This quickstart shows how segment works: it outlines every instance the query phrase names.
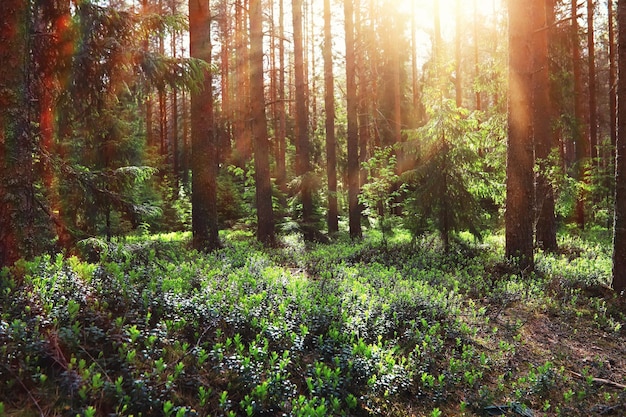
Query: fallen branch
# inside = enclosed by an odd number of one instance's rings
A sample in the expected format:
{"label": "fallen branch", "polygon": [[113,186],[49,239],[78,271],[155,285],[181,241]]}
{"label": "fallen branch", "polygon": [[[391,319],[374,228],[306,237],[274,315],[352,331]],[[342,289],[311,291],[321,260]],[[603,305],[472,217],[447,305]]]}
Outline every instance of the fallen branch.
{"label": "fallen branch", "polygon": [[[626,385],[613,381],[602,378],[597,378],[593,377],[589,380],[592,382],[601,385],[606,385],[611,386],[615,388],[622,389],[626,389]],[[573,371],[569,370],[569,372],[573,375],[578,378],[587,380],[589,378],[583,375]]]}

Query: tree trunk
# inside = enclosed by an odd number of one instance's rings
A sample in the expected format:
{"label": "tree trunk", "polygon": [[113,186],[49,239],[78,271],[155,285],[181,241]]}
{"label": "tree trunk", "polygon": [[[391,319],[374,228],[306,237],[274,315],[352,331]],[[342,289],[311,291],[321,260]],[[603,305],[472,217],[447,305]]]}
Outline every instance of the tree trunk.
{"label": "tree trunk", "polygon": [[[191,99],[192,183],[192,221],[193,243],[194,248],[205,251],[212,251],[220,247],[218,232],[217,198],[218,150],[214,126],[212,87],[212,76],[208,69],[204,75],[204,79],[201,89],[192,92]],[[211,63],[211,32],[210,27],[211,17],[208,0],[189,0],[189,22],[190,56]]]}
{"label": "tree trunk", "polygon": [[531,119],[532,91],[532,60],[528,59],[532,50],[532,35],[533,3],[544,0],[510,0],[509,5],[509,87],[507,161],[505,229],[506,256],[514,260],[522,270],[533,269],[533,177],[533,156]]}
{"label": "tree trunk", "polygon": [[[173,87],[171,95],[171,118],[172,124],[171,129],[172,133],[171,137],[172,149],[172,163],[174,187],[173,199],[177,200],[178,198],[180,182],[179,161],[179,128],[178,121],[179,117],[178,106],[178,94],[177,87]],[[177,44],[178,34],[177,30],[173,30],[171,36],[171,50],[172,56],[175,60],[177,57]],[[176,0],[173,0],[171,4],[172,14],[176,15],[177,11],[176,6]]]}
{"label": "tree trunk", "polygon": [[261,0],[250,0],[250,81],[252,132],[253,136],[256,189],[257,219],[257,239],[267,245],[275,245],[274,224],[272,202],[272,195],[269,158],[270,148],[267,131],[267,123],[265,107],[263,63],[263,9]]}
{"label": "tree trunk", "polygon": [[23,209],[29,210],[32,185],[29,174],[30,170],[32,150],[29,144],[31,138],[28,131],[30,124],[27,113],[29,104],[26,94],[28,67],[24,64],[30,62],[27,41],[29,30],[28,2],[24,0],[6,0],[2,6],[4,28],[0,32],[0,74],[0,106],[3,110],[0,114],[0,267],[9,266],[22,257],[28,257],[32,254],[27,245],[28,239],[35,237],[29,231],[32,227],[26,223],[22,224],[25,217],[30,217]]}
{"label": "tree trunk", "polygon": [[411,51],[412,85],[412,90],[414,126],[421,126],[422,122],[421,101],[419,87],[418,61],[417,34],[417,22],[416,11],[417,13],[415,2],[411,2]]}
{"label": "tree trunk", "polygon": [[361,212],[358,199],[359,191],[359,171],[357,107],[358,103],[356,83],[355,52],[354,25],[354,13],[353,0],[344,0],[345,30],[346,56],[346,85],[347,107],[347,145],[348,157],[347,164],[349,219],[349,232],[352,239],[360,239],[362,236],[361,223]]}
{"label": "tree trunk", "polygon": [[308,114],[307,110],[304,59],[303,43],[302,0],[294,0],[292,3],[293,33],[294,41],[294,66],[295,88],[295,113],[296,175],[301,178],[301,186],[302,220],[304,224],[310,224],[312,220],[313,209],[312,198],[310,164],[310,156],[308,132]]}
{"label": "tree trunk", "polygon": [[[371,83],[370,82],[366,57],[366,50],[370,45],[367,39],[371,33],[363,28],[363,15],[361,12],[361,0],[355,0],[354,7],[355,58],[355,71],[357,82],[357,86],[358,106],[357,104],[358,124],[359,172],[359,185],[361,190],[367,182],[368,173],[363,164],[367,160],[368,152],[368,145],[370,141],[370,114],[369,110],[372,99],[369,88]],[[364,211],[364,206],[361,202],[359,210]]]}
{"label": "tree trunk", "polygon": [[235,156],[234,164],[243,169],[251,156],[251,142],[249,132],[249,122],[248,124],[250,103],[248,83],[250,79],[248,70],[249,56],[247,43],[246,6],[246,0],[236,0],[235,9],[235,43],[236,59],[235,78],[236,88],[235,107],[236,107],[233,124],[233,131],[235,146]]}
{"label": "tree trunk", "polygon": [[454,82],[455,86],[455,92],[456,106],[461,108],[462,104],[462,86],[461,63],[461,48],[462,44],[461,40],[462,32],[461,0],[456,0],[455,15],[456,24],[455,25],[455,78]]}
{"label": "tree trunk", "polygon": [[597,95],[596,90],[597,86],[596,75],[595,52],[594,29],[594,5],[593,0],[587,0],[587,30],[588,52],[588,77],[589,99],[589,142],[591,150],[591,156],[594,160],[594,163],[597,163],[599,145],[598,140],[598,134],[597,99]]}
{"label": "tree trunk", "polygon": [[[161,86],[158,90],[159,112],[159,121],[160,155],[165,158],[166,164],[167,164],[169,158],[168,157],[167,128],[167,96],[165,86]],[[164,34],[163,30],[159,30],[158,41],[159,55],[164,56],[165,55]],[[158,5],[158,10],[160,15],[164,14],[162,0],[159,0]]]}
{"label": "tree trunk", "polygon": [[279,66],[278,89],[278,119],[277,138],[278,154],[276,163],[277,165],[277,184],[279,188],[283,193],[287,193],[286,176],[286,131],[287,127],[286,122],[285,87],[285,57],[284,44],[285,40],[284,27],[284,0],[279,0]]}
{"label": "tree trunk", "polygon": [[324,47],[323,51],[324,65],[325,105],[325,112],[326,156],[328,184],[328,208],[327,219],[328,233],[331,234],[338,232],[338,213],[337,190],[337,173],[335,125],[335,105],[333,68],[331,22],[331,7],[330,0],[324,0]]}
{"label": "tree trunk", "polygon": [[[153,116],[152,101],[152,97],[150,85],[147,85],[146,97],[145,101],[146,121],[146,142],[148,146],[154,146],[154,141],[152,121]],[[146,17],[150,12],[148,8],[148,0],[141,0],[141,13]],[[147,34],[142,43],[143,54],[147,54],[149,51],[149,36]]]}
{"label": "tree trunk", "polygon": [[[475,82],[479,82],[480,73],[479,50],[478,22],[478,11],[477,0],[473,0],[473,11],[474,15],[473,17],[474,21],[473,24],[474,56],[474,65],[475,63],[474,74]],[[482,110],[481,94],[478,88],[476,88],[475,95],[475,106],[478,111]]]}
{"label": "tree trunk", "polygon": [[[589,151],[583,112],[582,93],[582,77],[580,65],[580,52],[578,22],[577,17],[578,9],[577,0],[572,0],[571,5],[572,27],[572,53],[573,67],[574,89],[574,118],[573,141],[576,149],[577,181],[585,181],[585,166],[587,162]],[[584,229],[585,223],[584,193],[580,191],[577,196],[576,209],[576,221],[580,229]]]}
{"label": "tree trunk", "polygon": [[536,174],[535,205],[537,219],[536,226],[536,246],[547,251],[553,251],[557,250],[556,231],[555,204],[553,188],[545,173],[548,168],[548,158],[553,146],[553,139],[551,117],[550,82],[549,62],[548,27],[547,22],[546,1],[538,1],[535,10],[534,44],[532,49],[534,66],[533,77],[533,131],[535,150],[535,156],[540,163],[539,170]]}
{"label": "tree trunk", "polygon": [[616,157],[616,170],[615,177],[616,183],[614,233],[613,276],[613,288],[619,294],[626,290],[626,0],[618,0],[617,9],[618,41],[618,71],[619,71],[617,88],[618,118]]}
{"label": "tree trunk", "polygon": [[440,55],[442,48],[441,24],[440,9],[440,0],[434,0],[434,31],[433,54],[433,58],[435,69],[435,77],[437,78],[437,82],[439,82],[438,78],[439,76]]}
{"label": "tree trunk", "polygon": [[616,92],[617,80],[617,69],[616,60],[614,19],[613,0],[608,0],[608,36],[609,74],[609,104],[610,120],[611,160],[615,161],[615,148],[617,140],[617,96]]}

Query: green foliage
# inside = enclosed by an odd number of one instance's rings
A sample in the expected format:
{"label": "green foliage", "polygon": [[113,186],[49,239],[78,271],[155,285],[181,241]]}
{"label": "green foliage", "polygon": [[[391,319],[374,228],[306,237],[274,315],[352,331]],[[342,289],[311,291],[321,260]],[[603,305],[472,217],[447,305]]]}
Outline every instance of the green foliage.
{"label": "green foliage", "polygon": [[[145,119],[138,116],[148,94],[155,89],[178,88],[197,89],[206,71],[206,64],[197,60],[165,57],[145,49],[144,41],[155,34],[185,29],[187,18],[183,15],[138,14],[90,2],[81,2],[73,12],[73,18],[67,33],[75,47],[74,53],[59,57],[64,89],[58,92],[57,115],[57,155],[51,155],[58,174],[58,193],[61,198],[60,214],[76,239],[87,236],[125,234],[141,225],[160,231],[165,225],[175,230],[184,227],[188,210],[184,194],[180,199],[173,180],[168,176],[169,166],[146,147]],[[159,171],[157,180],[150,177]]]}
{"label": "green foliage", "polygon": [[[447,415],[502,404],[535,410],[571,407],[573,400],[589,405],[567,415],[587,415],[595,403],[616,404],[619,399],[583,380],[573,381],[561,367],[570,363],[570,357],[556,353],[547,361],[524,355],[531,350],[533,333],[525,328],[538,316],[560,314],[590,321],[608,338],[618,337],[624,317],[610,300],[584,296],[581,291],[604,281],[610,258],[605,244],[592,245],[582,240],[561,242],[561,246],[577,247],[581,253],[573,260],[545,254],[538,257],[538,274],[520,277],[507,268],[500,245],[454,243],[447,255],[428,236],[411,245],[408,236],[399,233],[385,245],[374,239],[353,243],[347,236],[332,245],[305,245],[297,236],[284,238],[283,246],[265,250],[248,234],[234,232],[224,235],[224,248],[210,255],[187,250],[188,235],[176,234],[129,239],[123,246],[96,240],[90,243],[101,255],[97,263],[47,256],[0,271],[0,401],[7,415],[30,412],[29,393],[36,394],[38,407],[61,415],[258,415],[278,413],[293,415],[404,415],[409,408],[419,415]],[[463,393],[464,406],[458,409],[459,393]],[[592,276],[594,262],[602,273]],[[501,237],[488,237],[484,242],[497,242]],[[556,291],[554,281],[564,282]]]}
{"label": "green foliage", "polygon": [[[405,200],[406,226],[417,237],[430,230],[438,230],[446,242],[450,232],[469,230],[477,238],[490,220],[498,217],[499,204],[503,201],[502,158],[504,154],[503,135],[503,120],[496,116],[484,122],[480,121],[481,114],[462,108],[457,108],[452,100],[442,99],[427,106],[428,122],[413,133],[411,140],[417,167],[404,173],[401,178],[407,183],[408,193]],[[488,158],[481,157],[489,154]]]}
{"label": "green foliage", "polygon": [[393,211],[403,190],[403,185],[398,186],[399,178],[396,172],[396,158],[391,148],[374,149],[373,155],[370,159],[362,164],[362,168],[368,171],[368,180],[363,186],[359,197],[361,201],[366,207],[365,214],[378,219],[378,224],[384,240],[386,243],[386,235],[392,231],[393,225],[389,218],[393,216]]}

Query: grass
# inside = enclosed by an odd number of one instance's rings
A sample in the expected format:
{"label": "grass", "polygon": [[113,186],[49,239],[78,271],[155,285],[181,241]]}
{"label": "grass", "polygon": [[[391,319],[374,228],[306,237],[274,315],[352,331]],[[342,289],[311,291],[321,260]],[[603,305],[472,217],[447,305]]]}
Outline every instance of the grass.
{"label": "grass", "polygon": [[562,254],[538,254],[536,272],[520,275],[503,259],[502,236],[488,236],[481,244],[467,238],[456,243],[448,255],[442,253],[439,240],[430,236],[415,242],[399,231],[383,245],[376,234],[357,244],[342,236],[331,245],[306,245],[297,234],[283,236],[281,247],[267,250],[255,243],[250,232],[240,231],[223,234],[224,249],[207,256],[188,250],[188,234],[130,240],[113,247],[88,248],[92,262],[48,256],[1,271],[0,281],[0,416],[33,415],[86,416],[371,416],[478,416],[505,410],[511,415],[573,416],[626,413],[626,385],[625,305],[606,287],[610,279],[610,249],[605,238],[561,237]]}

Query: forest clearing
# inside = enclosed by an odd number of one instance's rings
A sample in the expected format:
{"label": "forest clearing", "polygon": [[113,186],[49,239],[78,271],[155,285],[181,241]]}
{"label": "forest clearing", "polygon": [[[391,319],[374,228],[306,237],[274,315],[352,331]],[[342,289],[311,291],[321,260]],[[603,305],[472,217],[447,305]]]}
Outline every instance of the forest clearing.
{"label": "forest clearing", "polygon": [[413,243],[407,233],[398,233],[384,245],[376,231],[357,245],[346,236],[331,244],[305,244],[300,234],[284,235],[278,248],[268,249],[254,243],[253,233],[241,231],[223,235],[224,248],[208,256],[188,249],[190,235],[170,234],[100,248],[99,262],[47,257],[20,263],[0,276],[0,376],[0,408],[2,415],[169,416],[367,416],[479,416],[490,415],[559,416],[625,415],[626,407],[625,304],[607,286],[611,272],[610,250],[605,230],[583,237],[560,237],[561,254],[538,254],[536,272],[520,273],[504,258],[503,236],[488,236],[482,244],[469,239],[454,242],[448,254],[443,253],[440,239],[429,235]]}

